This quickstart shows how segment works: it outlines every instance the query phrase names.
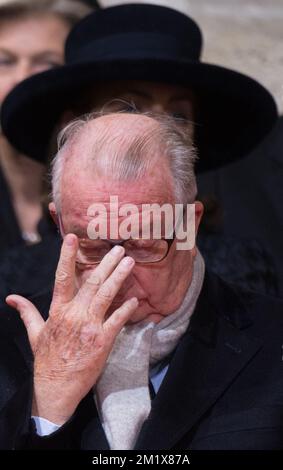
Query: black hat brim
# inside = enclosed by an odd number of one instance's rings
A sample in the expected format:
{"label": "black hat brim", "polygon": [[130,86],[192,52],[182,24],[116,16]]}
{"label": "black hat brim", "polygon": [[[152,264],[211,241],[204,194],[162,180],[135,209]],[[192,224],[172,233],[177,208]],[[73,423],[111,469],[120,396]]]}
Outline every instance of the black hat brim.
{"label": "black hat brim", "polygon": [[272,128],[277,119],[277,109],[271,94],[256,81],[240,73],[215,65],[203,63],[161,60],[129,60],[103,61],[63,66],[34,76],[19,84],[7,97],[2,105],[1,114],[2,128],[5,135],[15,148],[39,161],[45,161],[51,135],[63,111],[69,108],[74,98],[92,83],[110,80],[141,80],[172,83],[189,87],[196,93],[199,111],[196,118],[196,142],[199,152],[199,160],[197,164],[197,171],[206,171],[226,164],[245,156],[262,141]]}

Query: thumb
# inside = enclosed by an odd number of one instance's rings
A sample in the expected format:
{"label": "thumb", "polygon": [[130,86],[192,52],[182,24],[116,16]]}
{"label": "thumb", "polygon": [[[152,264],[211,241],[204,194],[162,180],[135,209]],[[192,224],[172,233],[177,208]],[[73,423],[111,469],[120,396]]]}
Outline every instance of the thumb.
{"label": "thumb", "polygon": [[34,352],[36,347],[38,338],[41,331],[45,323],[43,319],[38,311],[34,305],[28,300],[18,295],[9,295],[6,299],[7,304],[11,307],[16,309],[19,313],[22,320],[26,328],[30,344],[33,352]]}

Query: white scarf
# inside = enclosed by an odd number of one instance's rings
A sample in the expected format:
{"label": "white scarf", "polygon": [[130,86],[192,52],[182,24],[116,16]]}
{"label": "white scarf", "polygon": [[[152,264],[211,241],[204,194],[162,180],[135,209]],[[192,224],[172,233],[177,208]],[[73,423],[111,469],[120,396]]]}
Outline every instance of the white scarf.
{"label": "white scarf", "polygon": [[95,388],[95,398],[103,427],[111,449],[116,450],[128,450],[133,448],[143,424],[148,417],[151,409],[151,402],[148,385],[149,379],[149,367],[163,360],[172,352],[187,329],[203,284],[205,265],[201,255],[198,251],[194,263],[192,281],[181,305],[177,311],[167,316],[157,324],[144,321],[124,327],[116,338],[114,345],[103,372]]}

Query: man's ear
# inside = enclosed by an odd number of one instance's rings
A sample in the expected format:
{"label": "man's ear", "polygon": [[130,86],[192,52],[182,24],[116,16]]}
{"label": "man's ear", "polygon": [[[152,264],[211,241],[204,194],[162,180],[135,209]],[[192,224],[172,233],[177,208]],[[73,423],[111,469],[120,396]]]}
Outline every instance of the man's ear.
{"label": "man's ear", "polygon": [[198,232],[198,231],[204,211],[204,207],[202,203],[203,202],[197,201],[195,203],[195,225],[196,237]]}
{"label": "man's ear", "polygon": [[54,202],[50,202],[48,208],[49,206],[49,211],[51,216],[53,220],[57,226],[58,228],[59,226],[59,222],[56,209]]}

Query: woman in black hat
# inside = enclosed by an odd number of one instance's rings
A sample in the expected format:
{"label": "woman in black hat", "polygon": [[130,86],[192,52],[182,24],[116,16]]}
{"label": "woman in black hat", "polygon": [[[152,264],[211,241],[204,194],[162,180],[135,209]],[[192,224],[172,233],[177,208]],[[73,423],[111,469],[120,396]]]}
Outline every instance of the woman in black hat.
{"label": "woman in black hat", "polygon": [[118,98],[110,105],[117,107],[125,102],[133,102],[138,109],[172,113],[183,123],[188,120],[188,131],[193,133],[199,153],[197,171],[201,172],[216,168],[243,157],[267,135],[278,118],[273,98],[260,84],[245,75],[214,65],[204,63],[200,61],[202,42],[201,32],[195,22],[188,17],[172,9],[153,5],[123,5],[98,11],[82,20],[72,31],[66,43],[66,66],[40,74],[25,81],[4,102],[2,112],[2,126],[7,137],[20,151],[26,152],[38,161],[45,161],[50,151],[50,140],[57,123],[65,123],[77,114],[90,111]]}
{"label": "woman in black hat", "polygon": [[[215,65],[207,64],[200,61],[202,38],[199,28],[192,19],[170,8],[144,4],[127,4],[96,11],[78,23],[68,37],[65,54],[66,66],[40,74],[27,80],[16,88],[3,104],[2,115],[2,126],[5,134],[15,147],[39,161],[44,161],[48,151],[50,138],[56,124],[65,110],[72,108],[72,102],[91,89],[96,102],[101,91],[98,85],[133,80],[172,84],[184,87],[192,91],[197,100],[196,113],[194,117],[196,140],[199,150],[198,171],[208,170],[242,157],[262,140],[271,129],[277,118],[276,106],[269,92],[253,79],[234,71]],[[88,96],[86,112],[95,105]]]}

